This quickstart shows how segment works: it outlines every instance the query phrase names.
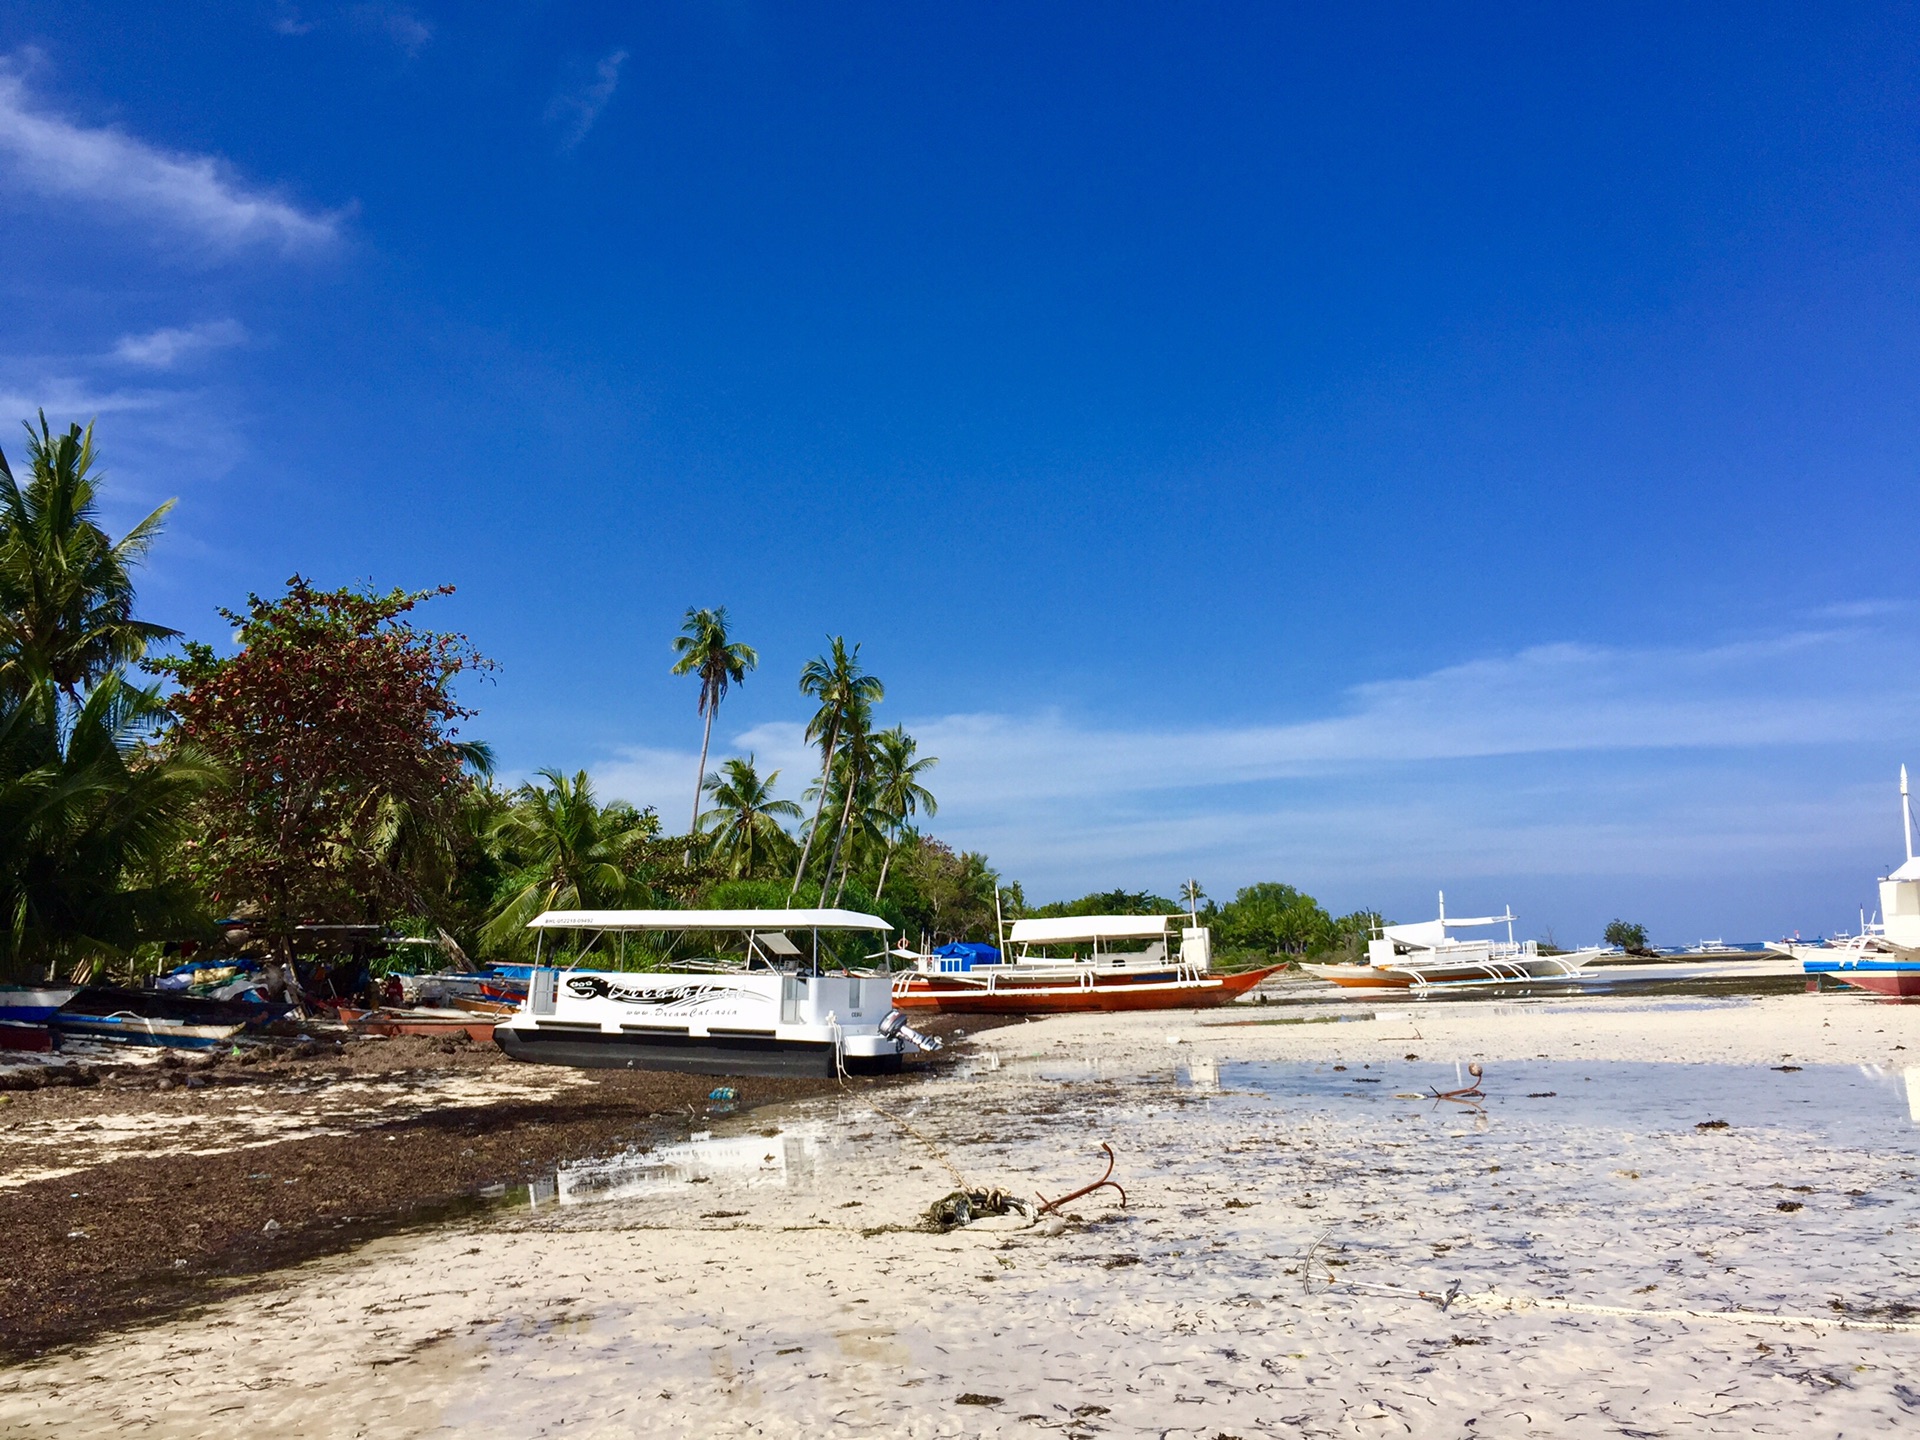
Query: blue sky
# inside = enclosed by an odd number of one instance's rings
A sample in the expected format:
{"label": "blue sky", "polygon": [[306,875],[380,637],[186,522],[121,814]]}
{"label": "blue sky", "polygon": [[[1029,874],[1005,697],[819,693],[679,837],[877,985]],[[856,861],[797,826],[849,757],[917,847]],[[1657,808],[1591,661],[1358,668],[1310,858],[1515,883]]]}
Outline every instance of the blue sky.
{"label": "blue sky", "polygon": [[723,710],[717,743],[800,775],[798,668],[833,633],[859,639],[898,719],[940,757],[941,833],[987,851],[1033,895],[1289,878],[1339,908],[1517,907],[1530,931],[1576,940],[1622,913],[1677,941],[1848,924],[1900,844],[1893,774],[1920,755],[1913,598],[1920,17],[1907,7],[1373,7],[664,3],[643,7],[241,3],[162,6],[0,3],[0,416],[96,419],[120,524],[170,495],[181,502],[143,589],[155,618],[213,637],[215,609],[300,571],[323,581],[459,587],[434,610],[502,664],[470,697],[509,771],[576,766],[683,825],[698,738],[692,686],[666,673],[680,611],[724,602],[764,664]]}

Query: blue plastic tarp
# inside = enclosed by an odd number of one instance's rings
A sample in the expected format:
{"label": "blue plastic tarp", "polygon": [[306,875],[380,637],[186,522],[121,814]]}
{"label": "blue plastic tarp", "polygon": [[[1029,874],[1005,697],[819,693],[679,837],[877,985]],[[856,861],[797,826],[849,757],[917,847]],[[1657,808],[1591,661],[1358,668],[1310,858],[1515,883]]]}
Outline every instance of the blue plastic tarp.
{"label": "blue plastic tarp", "polygon": [[992,965],[1001,963],[1001,953],[995,946],[974,942],[955,942],[935,948],[932,953],[936,958],[965,959],[976,965]]}

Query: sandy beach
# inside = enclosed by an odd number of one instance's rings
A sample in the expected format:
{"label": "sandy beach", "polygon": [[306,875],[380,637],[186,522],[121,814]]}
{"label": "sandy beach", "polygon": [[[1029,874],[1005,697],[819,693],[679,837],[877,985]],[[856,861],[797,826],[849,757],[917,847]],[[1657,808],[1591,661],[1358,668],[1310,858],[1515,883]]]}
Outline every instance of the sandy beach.
{"label": "sandy beach", "polygon": [[[18,1365],[0,1380],[0,1427],[13,1434],[299,1435],[416,1434],[906,1435],[1881,1434],[1920,1422],[1920,1314],[1912,1305],[1920,1149],[1903,1068],[1920,1057],[1920,1011],[1842,994],[1662,1005],[1617,1001],[1400,1007],[1283,1024],[1273,1011],[1045,1020],[974,1037],[964,1066],[912,1087],[802,1101],[715,1124],[709,1137],[558,1172],[480,1216],[400,1234],[243,1286],[200,1312]],[[922,1214],[957,1182],[1052,1197],[1097,1177],[1112,1144],[1127,1203],[1105,1190],[1037,1223],[1015,1214],[937,1234]],[[1476,1107],[1431,1099],[1469,1060],[1483,1063],[1487,1101]]]}

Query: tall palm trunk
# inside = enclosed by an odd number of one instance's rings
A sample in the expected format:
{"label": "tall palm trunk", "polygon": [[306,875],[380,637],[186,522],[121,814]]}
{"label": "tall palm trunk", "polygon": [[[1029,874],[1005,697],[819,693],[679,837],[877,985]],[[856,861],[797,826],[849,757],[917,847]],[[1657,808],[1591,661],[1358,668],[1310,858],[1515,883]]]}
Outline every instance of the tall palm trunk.
{"label": "tall palm trunk", "polygon": [[[850,820],[858,778],[850,763],[846,799],[837,830],[834,843],[822,884],[822,897],[824,900],[826,887],[836,871]],[[844,891],[845,877],[842,873],[840,891]]]}
{"label": "tall palm trunk", "polygon": [[890,835],[888,845],[883,857],[883,864],[879,876],[874,897],[876,905],[882,897],[892,854],[897,842],[897,836]]}
{"label": "tall palm trunk", "polygon": [[697,776],[688,841],[684,862],[686,866],[691,867],[693,850],[698,823],[700,802],[709,750],[711,731],[716,704],[707,705],[699,772]]}
{"label": "tall palm trunk", "polygon": [[836,746],[839,726],[837,720],[830,731],[828,745],[825,755],[815,818],[805,837],[801,856],[788,897],[788,905],[792,904],[810,857],[811,844],[820,824],[830,776],[833,752]]}

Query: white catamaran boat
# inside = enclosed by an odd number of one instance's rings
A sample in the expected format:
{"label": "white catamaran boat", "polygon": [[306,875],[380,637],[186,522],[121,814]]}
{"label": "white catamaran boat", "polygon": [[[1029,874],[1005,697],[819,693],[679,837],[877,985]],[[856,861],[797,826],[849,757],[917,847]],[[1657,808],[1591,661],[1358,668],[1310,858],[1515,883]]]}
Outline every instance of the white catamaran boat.
{"label": "white catamaran boat", "polygon": [[[1409,988],[1417,991],[1436,987],[1493,986],[1576,979],[1582,967],[1608,951],[1598,947],[1554,955],[1541,954],[1536,941],[1515,941],[1511,909],[1495,917],[1447,918],[1441,892],[1437,920],[1383,927],[1369,943],[1366,965],[1304,964],[1305,972],[1347,988]],[[1506,924],[1507,940],[1454,937],[1449,930],[1488,927]]]}
{"label": "white catamaran boat", "polygon": [[[819,936],[822,931],[888,932],[892,926],[878,917],[839,909],[755,910],[551,911],[529,922],[540,935],[526,1000],[513,1016],[494,1025],[494,1040],[515,1059],[596,1068],[647,1068],[725,1075],[885,1073],[899,1071],[904,1046],[937,1050],[939,1042],[915,1033],[893,1007],[890,974],[821,973]],[[632,932],[737,934],[743,938],[744,959],[691,961],[668,973],[544,966],[539,961],[548,931],[591,932],[581,959],[610,934],[619,945]]]}

